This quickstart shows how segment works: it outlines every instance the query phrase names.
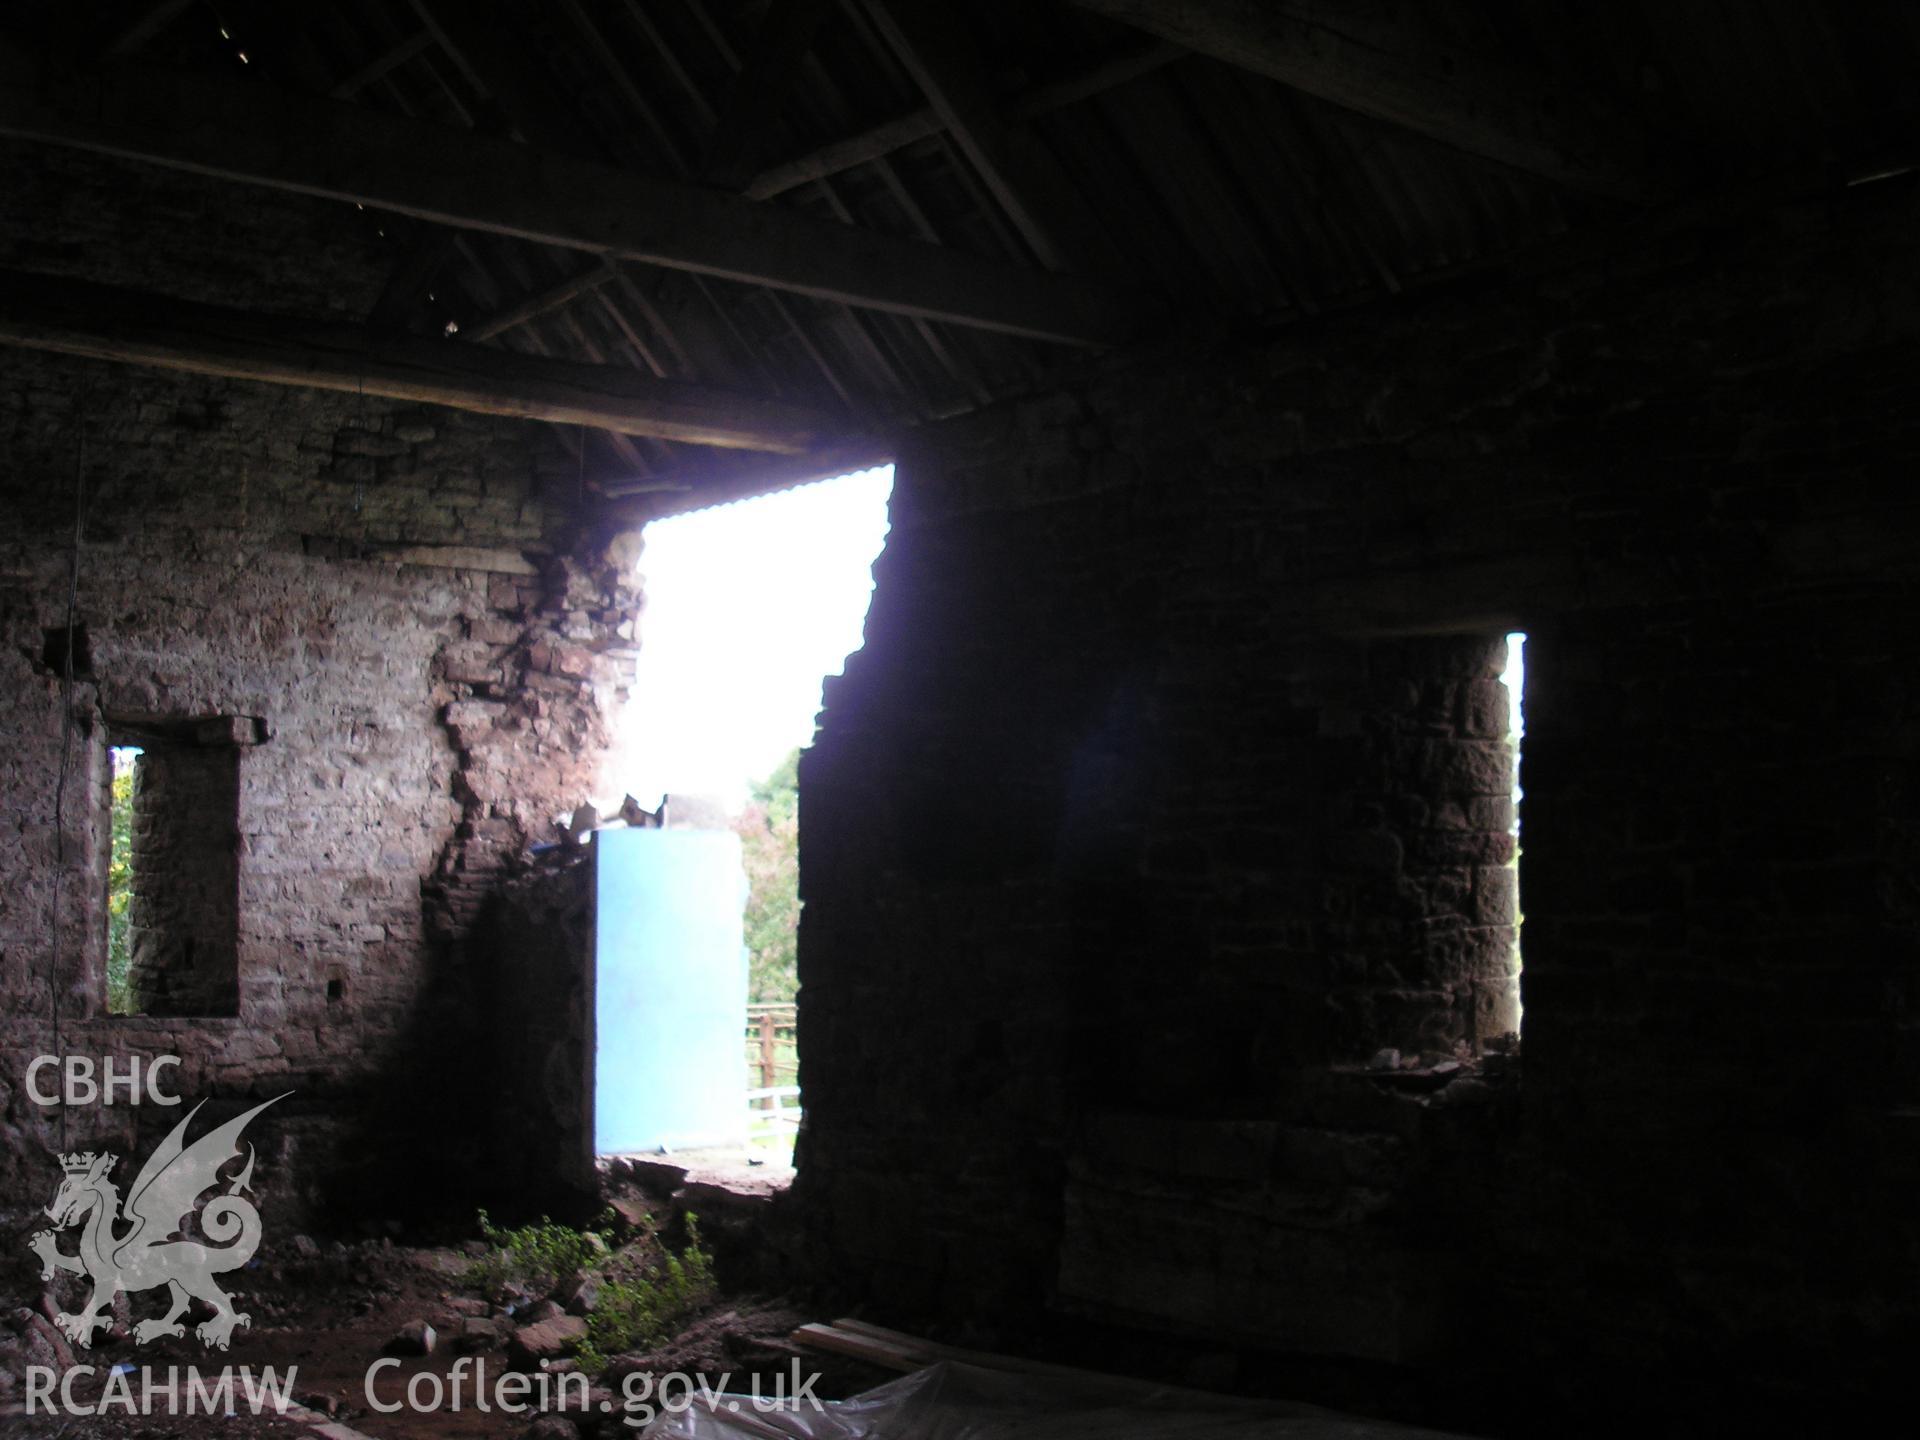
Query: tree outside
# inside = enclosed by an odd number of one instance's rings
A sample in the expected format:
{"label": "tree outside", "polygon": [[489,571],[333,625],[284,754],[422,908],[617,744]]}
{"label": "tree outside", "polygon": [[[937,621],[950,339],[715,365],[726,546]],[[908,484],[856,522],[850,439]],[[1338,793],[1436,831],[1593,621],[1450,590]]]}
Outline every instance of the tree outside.
{"label": "tree outside", "polygon": [[745,936],[750,958],[750,1004],[791,1003],[797,994],[797,928],[800,910],[798,886],[798,748],[794,749],[769,776],[751,786],[749,804],[733,825],[741,840],[749,890],[745,919]]}
{"label": "tree outside", "polygon": [[132,882],[132,833],[134,772],[139,750],[117,747],[111,752],[113,764],[111,804],[111,846],[108,881],[108,928],[107,997],[109,1013],[124,1014],[132,1012],[130,981],[131,952],[130,909]]}

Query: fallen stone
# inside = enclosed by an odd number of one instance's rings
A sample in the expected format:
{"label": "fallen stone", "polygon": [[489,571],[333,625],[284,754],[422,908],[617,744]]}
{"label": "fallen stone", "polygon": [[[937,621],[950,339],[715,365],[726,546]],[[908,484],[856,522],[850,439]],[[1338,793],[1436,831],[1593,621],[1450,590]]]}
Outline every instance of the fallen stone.
{"label": "fallen stone", "polygon": [[509,1359],[517,1367],[525,1369],[540,1368],[541,1362],[559,1359],[585,1337],[587,1326],[582,1318],[562,1315],[556,1318],[525,1326],[516,1330],[509,1344]]}
{"label": "fallen stone", "polygon": [[561,1302],[567,1313],[576,1316],[584,1316],[592,1312],[598,1302],[600,1286],[598,1279],[591,1275],[579,1276],[562,1294]]}
{"label": "fallen stone", "polygon": [[559,1416],[544,1416],[535,1420],[524,1434],[524,1440],[576,1440],[581,1433],[572,1422]]}
{"label": "fallen stone", "polygon": [[[614,1217],[614,1221],[622,1233],[632,1233],[646,1229],[653,1217],[647,1208],[647,1202],[632,1194],[617,1194],[606,1204]],[[683,1168],[680,1175],[667,1191],[678,1190],[687,1177]]]}
{"label": "fallen stone", "polygon": [[391,1337],[384,1348],[387,1354],[398,1356],[424,1356],[432,1353],[437,1343],[437,1333],[432,1325],[423,1320],[416,1320],[404,1325]]}
{"label": "fallen stone", "polygon": [[[661,1160],[633,1160],[630,1169],[631,1179],[655,1193],[670,1194],[685,1184],[690,1171],[688,1167]],[[617,1197],[612,1203],[617,1215],[626,1215]],[[640,1212],[645,1215],[643,1203]]]}
{"label": "fallen stone", "polygon": [[1368,1064],[1368,1068],[1376,1070],[1390,1070],[1399,1068],[1401,1060],[1400,1051],[1395,1048],[1382,1048],[1376,1052]]}
{"label": "fallen stone", "polygon": [[552,1298],[543,1298],[520,1312],[518,1318],[521,1325],[537,1324],[560,1317],[564,1312],[563,1307]]}
{"label": "fallen stone", "polygon": [[513,1283],[502,1287],[499,1293],[500,1309],[495,1313],[517,1313],[532,1305],[536,1298],[528,1288],[518,1283]]}
{"label": "fallen stone", "polygon": [[469,1354],[498,1348],[505,1340],[512,1327],[492,1318],[484,1317],[470,1317],[462,1320],[454,1333],[454,1345],[460,1352]]}

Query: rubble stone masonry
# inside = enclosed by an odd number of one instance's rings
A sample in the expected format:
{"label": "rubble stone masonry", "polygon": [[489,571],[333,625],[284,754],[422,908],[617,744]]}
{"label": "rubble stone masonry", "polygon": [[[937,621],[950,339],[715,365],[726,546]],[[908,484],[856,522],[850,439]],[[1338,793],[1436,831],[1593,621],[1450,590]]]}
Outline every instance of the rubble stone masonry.
{"label": "rubble stone masonry", "polygon": [[[582,527],[576,465],[546,428],[347,396],[188,377],[0,348],[0,931],[0,1205],[44,1205],[57,1179],[55,1117],[22,1094],[25,1064],[52,1047],[52,990],[58,990],[65,1050],[95,1056],[180,1054],[185,1065],[169,1082],[191,1105],[294,1092],[259,1137],[269,1204],[390,1216],[450,1202],[467,1163],[483,1161],[487,1047],[474,1044],[485,999],[467,936],[484,898],[514,857],[590,791],[634,658],[636,538]],[[43,156],[0,150],[35,213],[30,242],[0,224],[0,262],[198,296],[218,281],[226,302],[361,313],[391,264],[351,208],[250,193],[72,156],[49,178]],[[247,716],[260,732],[238,754],[234,820],[238,1012],[225,1018],[113,1017],[105,1012],[104,973],[109,723],[174,723]],[[77,607],[88,655],[73,687],[66,805],[56,819],[64,708],[48,632],[64,630],[77,476],[86,497]],[[121,1105],[71,1115],[69,1145],[141,1154],[183,1111]],[[191,254],[98,242],[105,232],[135,233],[153,205],[206,209],[201,248]],[[56,853],[68,856],[55,913]],[[56,925],[62,966],[50,974]]]}
{"label": "rubble stone masonry", "polygon": [[[1609,244],[1522,274],[1302,325],[1267,344],[1179,345],[1107,358],[1052,391],[918,431],[902,453],[865,647],[829,685],[821,741],[802,758],[801,1036],[807,1117],[797,1189],[818,1270],[878,1317],[965,1316],[1002,1334],[1094,1324],[1420,1372],[1493,1397],[1544,1391],[1613,1408],[1702,1376],[1742,1377],[1746,1403],[1820,1386],[1835,1397],[1902,1373],[1920,1299],[1915,1133],[1916,747],[1920,318],[1912,253],[1920,199],[1905,181]],[[1497,676],[1508,630],[1529,634],[1520,892],[1524,1053],[1508,1055],[1515,890]]]}

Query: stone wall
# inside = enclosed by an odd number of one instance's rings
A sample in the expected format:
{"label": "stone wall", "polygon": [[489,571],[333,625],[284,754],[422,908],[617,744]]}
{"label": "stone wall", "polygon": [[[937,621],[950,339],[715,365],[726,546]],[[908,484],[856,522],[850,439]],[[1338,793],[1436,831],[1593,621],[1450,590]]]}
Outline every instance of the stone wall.
{"label": "stone wall", "polygon": [[[568,467],[528,428],[427,411],[370,411],[352,399],[137,373],[0,352],[0,432],[8,503],[25,522],[0,540],[0,667],[11,702],[0,805],[12,822],[0,934],[6,1075],[49,1046],[55,790],[61,747],[61,677],[44,663],[44,631],[63,626],[73,467],[83,465],[90,514],[79,588],[92,665],[73,689],[60,989],[67,1049],[95,1054],[169,1050],[187,1059],[179,1084],[188,1096],[296,1092],[284,1128],[357,1126],[374,1116],[391,1145],[362,1136],[339,1163],[315,1156],[300,1178],[313,1201],[337,1190],[403,1208],[394,1177],[364,1179],[398,1153],[426,1168],[482,1159],[485,1139],[451,1122],[488,1071],[469,1043],[482,1015],[461,942],[501,871],[588,793],[632,668],[632,545],[575,545]],[[104,794],[112,719],[132,715],[168,722],[258,716],[268,736],[237,767],[238,1016],[179,1023],[105,1015]],[[15,1092],[6,1119],[10,1171],[31,1189],[48,1118]],[[138,1112],[88,1115],[88,1144],[131,1144]],[[391,472],[342,483],[373,448]],[[183,427],[182,412],[219,419]]]}
{"label": "stone wall", "polygon": [[[169,1087],[218,1111],[291,1089],[262,1136],[262,1178],[272,1205],[394,1214],[470,1205],[472,1169],[486,1164],[484,994],[468,938],[485,896],[531,841],[550,838],[553,818],[588,796],[632,672],[636,538],[582,527],[576,465],[548,428],[346,396],[159,373],[3,349],[0,363],[0,983],[0,1205],[44,1204],[56,1177],[57,1114],[30,1103],[20,1082],[29,1059],[52,1049],[56,993],[64,1049],[91,1056],[178,1053],[186,1062]],[[5,144],[0,158],[15,204],[0,221],[0,264],[297,313],[364,313],[397,258],[355,209]],[[229,1019],[109,1016],[103,986],[108,747],[121,721],[175,726],[246,716],[259,732],[240,760],[235,806],[238,1006]],[[121,1105],[70,1114],[67,1144],[120,1151],[150,1144],[182,1111]],[[77,483],[86,498],[77,595],[87,660],[65,700],[60,676]],[[65,806],[56,813],[65,715],[71,719]],[[192,222],[191,243],[177,241],[169,220]]]}
{"label": "stone wall", "polygon": [[[1422,1373],[1489,1402],[1618,1413],[1666,1383],[1705,1406],[1853,1394],[1898,1375],[1920,1295],[1920,1224],[1913,1215],[1916,661],[1913,386],[1920,380],[1911,183],[1887,182],[1814,203],[1599,248],[1551,268],[1299,327],[1271,343],[1115,356],[1054,391],[919,431],[902,453],[865,647],[829,685],[821,739],[802,759],[801,1033],[807,1114],[798,1187],[818,1272],[884,1317],[942,1316],[1008,1332],[1096,1323],[1221,1345]],[[1512,887],[1496,697],[1488,687],[1507,631],[1529,634],[1521,889],[1525,1054],[1509,1056]]]}

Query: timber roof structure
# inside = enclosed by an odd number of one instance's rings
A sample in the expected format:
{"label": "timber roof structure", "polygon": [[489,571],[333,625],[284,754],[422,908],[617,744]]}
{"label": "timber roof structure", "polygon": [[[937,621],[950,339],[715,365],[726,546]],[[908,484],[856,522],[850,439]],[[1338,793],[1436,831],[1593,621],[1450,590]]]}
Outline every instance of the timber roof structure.
{"label": "timber roof structure", "polygon": [[555,422],[603,496],[678,490],[695,497],[849,468],[883,457],[900,428],[1030,390],[1086,351],[1178,331],[1257,332],[1501,265],[1544,246],[1782,175],[1837,186],[1906,167],[1920,14],[1891,0],[1625,0],[1606,6],[1463,0],[544,0],[164,0],[11,6],[0,30],[0,134],[359,205],[390,249],[391,276],[364,317],[269,315],[16,273],[0,276],[0,342],[451,404]]}

